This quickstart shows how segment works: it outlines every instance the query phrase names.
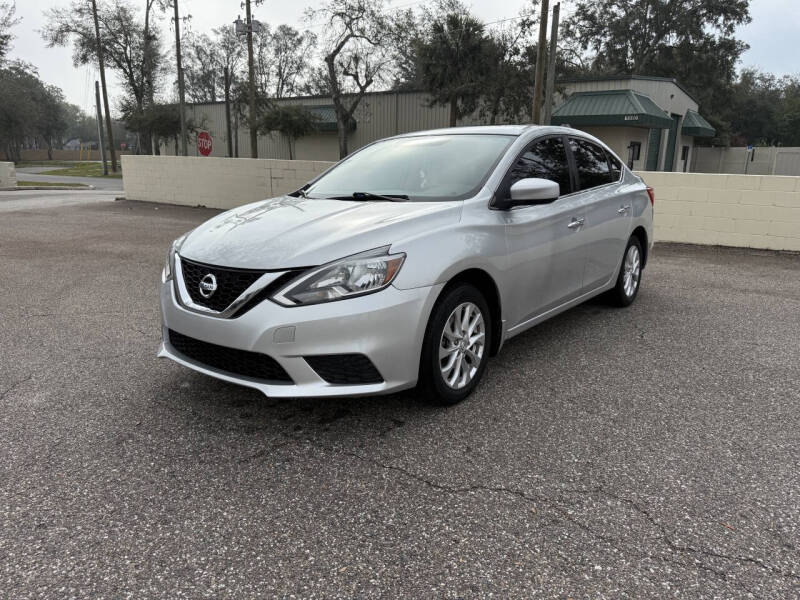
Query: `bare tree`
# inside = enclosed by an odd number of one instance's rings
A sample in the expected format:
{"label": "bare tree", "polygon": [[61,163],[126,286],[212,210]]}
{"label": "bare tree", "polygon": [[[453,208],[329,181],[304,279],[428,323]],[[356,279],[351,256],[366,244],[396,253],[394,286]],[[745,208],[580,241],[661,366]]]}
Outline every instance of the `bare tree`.
{"label": "bare tree", "polygon": [[184,44],[184,70],[186,93],[191,101],[198,103],[216,102],[220,96],[224,95],[224,67],[217,46],[207,34],[188,34]]}
{"label": "bare tree", "polygon": [[22,20],[16,17],[15,18],[16,6],[14,1],[4,1],[0,3],[0,65],[4,62],[6,55],[11,47],[11,43],[14,37],[10,30]]}
{"label": "bare tree", "polygon": [[[144,24],[129,0],[115,0],[109,3],[98,3],[98,18],[100,25],[100,40],[108,68],[116,72],[137,109],[141,111],[150,104],[159,79],[163,75],[162,52],[157,28],[149,20],[146,36]],[[64,46],[73,43],[73,60],[76,66],[95,62],[97,58],[97,45],[90,5],[80,0],[75,0],[68,6],[48,9],[45,13],[47,22],[41,33],[48,46]],[[149,151],[149,140],[143,139],[144,150]]]}
{"label": "bare tree", "polygon": [[311,68],[311,56],[317,41],[316,36],[308,31],[302,33],[288,25],[280,25],[271,36],[271,42],[273,57],[274,83],[274,97],[279,98],[289,95],[295,95],[301,87]]}
{"label": "bare tree", "polygon": [[322,9],[307,11],[307,20],[325,21],[324,60],[326,67],[327,82],[336,113],[340,159],[348,154],[347,132],[355,113],[365,94],[373,84],[386,83],[391,75],[392,51],[389,42],[391,30],[390,21],[383,0],[331,0]]}

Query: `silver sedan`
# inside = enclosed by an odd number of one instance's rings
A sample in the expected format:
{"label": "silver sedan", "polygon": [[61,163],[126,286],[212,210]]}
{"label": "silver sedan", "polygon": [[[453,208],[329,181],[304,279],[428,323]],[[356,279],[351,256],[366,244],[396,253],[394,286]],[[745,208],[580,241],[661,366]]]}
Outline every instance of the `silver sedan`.
{"label": "silver sedan", "polygon": [[601,293],[617,306],[627,306],[636,299],[653,238],[653,193],[604,143],[586,133],[561,127],[501,126],[459,128],[412,133],[378,141],[359,150],[292,194],[246,205],[218,215],[172,243],[163,272],[160,293],[163,333],[159,355],[214,377],[251,387],[273,397],[373,395],[419,386],[433,400],[450,404],[463,400],[479,383],[490,357],[498,353],[505,341],[544,320]]}

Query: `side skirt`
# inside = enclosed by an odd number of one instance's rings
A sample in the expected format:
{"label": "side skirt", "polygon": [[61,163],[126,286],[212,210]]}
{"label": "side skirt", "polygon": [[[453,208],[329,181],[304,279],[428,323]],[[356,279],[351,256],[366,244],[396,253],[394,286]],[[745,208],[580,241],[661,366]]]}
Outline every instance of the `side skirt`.
{"label": "side skirt", "polygon": [[574,299],[531,318],[507,330],[503,338],[503,342],[507,341],[517,335],[538,324],[571,308],[584,302],[593,297],[601,294],[613,288],[616,281],[616,277],[612,281],[597,288],[581,295]]}

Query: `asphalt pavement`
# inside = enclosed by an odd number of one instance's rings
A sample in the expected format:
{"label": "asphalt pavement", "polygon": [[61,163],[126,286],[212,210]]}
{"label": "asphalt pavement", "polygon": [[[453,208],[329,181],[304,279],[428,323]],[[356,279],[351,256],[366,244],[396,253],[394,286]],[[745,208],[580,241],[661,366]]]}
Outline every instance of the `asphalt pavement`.
{"label": "asphalt pavement", "polygon": [[335,400],[274,400],[155,358],[160,335],[156,286],[169,242],[215,213],[206,209],[162,206],[89,197],[65,203],[51,196],[13,206],[1,195],[0,211],[0,595],[12,598],[398,598],[795,598],[800,586],[800,256],[748,250],[659,245],[645,272],[640,296],[631,308],[616,310],[596,301],[573,309],[512,340],[492,362],[478,391],[461,405],[446,409],[426,405],[413,391],[388,397]]}

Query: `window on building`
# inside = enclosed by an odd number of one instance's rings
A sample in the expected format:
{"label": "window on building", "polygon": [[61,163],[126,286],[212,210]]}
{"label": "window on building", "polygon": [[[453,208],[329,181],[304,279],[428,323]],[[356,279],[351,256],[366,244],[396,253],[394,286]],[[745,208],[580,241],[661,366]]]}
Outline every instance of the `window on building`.
{"label": "window on building", "polygon": [[641,142],[631,141],[628,147],[628,167],[632,169],[634,161],[640,160],[641,156]]}
{"label": "window on building", "polygon": [[683,163],[683,172],[687,171],[689,152],[689,146],[682,146],[681,155],[681,159]]}
{"label": "window on building", "polygon": [[575,160],[579,182],[579,189],[583,190],[613,182],[608,160],[604,150],[595,144],[581,139],[570,138],[570,146]]}
{"label": "window on building", "polygon": [[541,140],[533,144],[517,161],[512,168],[510,184],[525,178],[538,178],[551,180],[559,184],[561,196],[571,192],[570,174],[566,152],[562,139],[557,137]]}

